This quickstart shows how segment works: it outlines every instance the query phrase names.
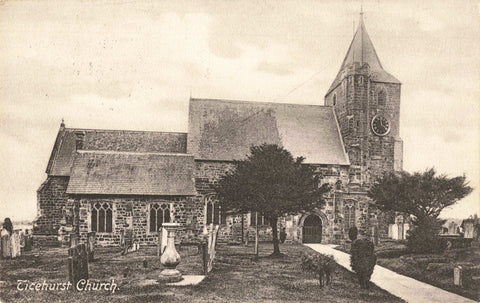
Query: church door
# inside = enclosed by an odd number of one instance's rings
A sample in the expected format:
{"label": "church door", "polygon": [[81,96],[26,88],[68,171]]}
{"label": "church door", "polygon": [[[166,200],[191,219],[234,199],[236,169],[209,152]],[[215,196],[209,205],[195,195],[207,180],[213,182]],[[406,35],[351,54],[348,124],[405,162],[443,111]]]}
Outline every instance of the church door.
{"label": "church door", "polygon": [[312,214],[305,218],[303,226],[303,243],[321,243],[322,237],[322,222],[319,216]]}

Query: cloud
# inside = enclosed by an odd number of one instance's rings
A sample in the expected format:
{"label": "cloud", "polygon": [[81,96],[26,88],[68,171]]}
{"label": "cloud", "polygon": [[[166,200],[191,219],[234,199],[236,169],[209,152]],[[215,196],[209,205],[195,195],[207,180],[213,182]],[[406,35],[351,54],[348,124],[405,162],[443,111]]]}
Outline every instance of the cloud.
{"label": "cloud", "polygon": [[[352,21],[358,21],[359,3],[335,1],[252,1],[230,2],[190,1],[128,2],[124,3],[64,1],[33,2],[6,1],[0,11],[0,101],[0,212],[33,216],[36,202],[36,190],[45,177],[44,171],[62,116],[69,127],[176,131],[187,131],[188,95],[196,97],[221,98],[313,104],[323,104],[323,96],[336,74],[353,35]],[[404,140],[405,169],[412,171],[434,166],[440,171],[455,175],[466,172],[474,187],[480,188],[479,87],[480,23],[478,17],[478,6],[475,2],[421,1],[384,2],[364,1],[366,27],[385,68],[402,81],[401,134]],[[475,191],[460,205],[478,206],[479,191]],[[475,209],[458,207],[449,212],[461,214]],[[23,208],[21,212],[15,211],[20,204]]]}

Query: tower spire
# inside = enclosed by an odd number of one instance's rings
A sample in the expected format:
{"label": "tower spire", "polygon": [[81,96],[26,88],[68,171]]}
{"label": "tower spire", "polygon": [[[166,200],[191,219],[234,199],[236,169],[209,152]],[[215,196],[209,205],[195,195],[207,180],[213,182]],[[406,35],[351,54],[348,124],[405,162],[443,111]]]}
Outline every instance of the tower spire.
{"label": "tower spire", "polygon": [[370,38],[367,32],[364,22],[364,17],[363,4],[360,9],[359,23],[353,37],[352,41],[350,45],[335,79],[327,92],[327,96],[337,85],[341,84],[342,72],[349,66],[355,63],[360,63],[360,66],[367,64],[370,72],[375,77],[374,79],[380,82],[393,83],[400,83],[397,79],[384,70]]}

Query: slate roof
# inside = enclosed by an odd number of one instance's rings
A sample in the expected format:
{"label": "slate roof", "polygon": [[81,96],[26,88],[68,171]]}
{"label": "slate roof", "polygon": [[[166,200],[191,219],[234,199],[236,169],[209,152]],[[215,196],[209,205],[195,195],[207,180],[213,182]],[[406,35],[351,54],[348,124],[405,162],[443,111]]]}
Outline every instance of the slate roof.
{"label": "slate roof", "polygon": [[158,153],[119,152],[111,151],[76,151],[68,186],[67,193],[72,194],[141,195],[195,195],[194,178],[195,165],[193,156],[185,154]]}
{"label": "slate roof", "polygon": [[363,15],[362,13],[358,27],[345,57],[338,73],[335,79],[327,92],[327,96],[336,86],[340,85],[342,72],[345,67],[357,62],[361,64],[366,63],[370,66],[371,80],[378,82],[395,83],[400,84],[400,81],[383,69],[382,65],[371,40],[366,30],[363,19]]}
{"label": "slate roof", "polygon": [[266,143],[278,144],[290,151],[295,156],[302,156],[306,158],[305,163],[349,165],[349,160],[344,148],[337,121],[332,107],[327,106],[254,102],[206,99],[191,99],[189,109],[189,127],[187,143],[187,152],[194,155],[195,159],[231,161],[243,159],[248,154],[251,146]]}
{"label": "slate roof", "polygon": [[88,150],[138,152],[154,152],[161,153],[165,152],[182,153],[186,153],[186,142],[187,138],[186,133],[156,132],[142,131],[112,130],[88,129],[66,128],[61,127],[59,132],[47,166],[46,173],[50,175],[59,176],[69,176],[73,161],[76,149],[76,133],[80,133],[84,135],[84,140],[82,150]]}

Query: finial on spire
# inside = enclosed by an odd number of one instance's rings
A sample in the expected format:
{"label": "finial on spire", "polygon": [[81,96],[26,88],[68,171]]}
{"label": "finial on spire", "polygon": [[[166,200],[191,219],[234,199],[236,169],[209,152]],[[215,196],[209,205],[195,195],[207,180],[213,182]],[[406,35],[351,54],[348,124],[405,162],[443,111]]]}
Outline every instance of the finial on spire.
{"label": "finial on spire", "polygon": [[360,14],[362,17],[364,13],[363,10],[363,4],[361,4],[360,13]]}
{"label": "finial on spire", "polygon": [[62,118],[61,121],[60,127],[63,128],[65,128],[64,118]]}

